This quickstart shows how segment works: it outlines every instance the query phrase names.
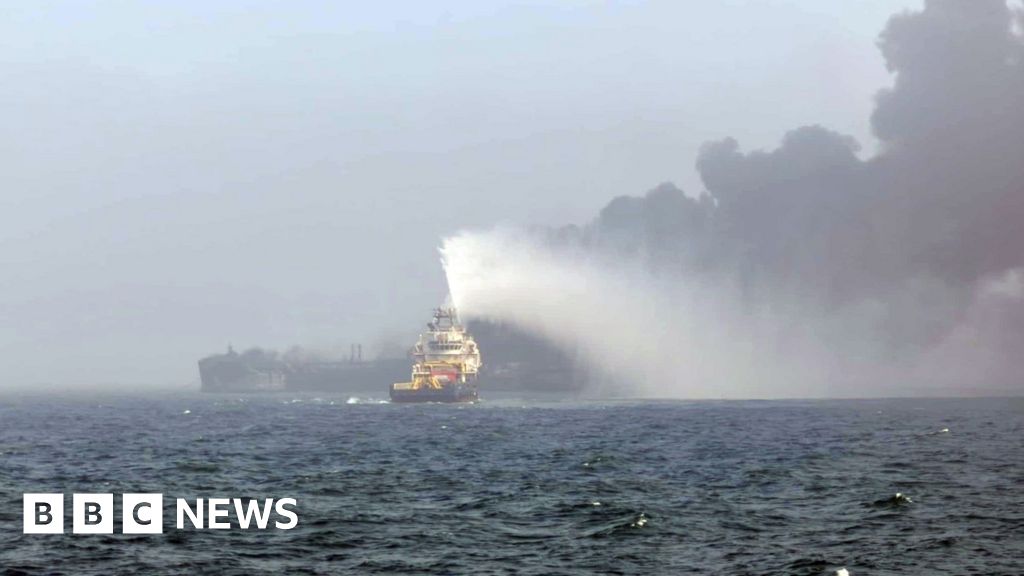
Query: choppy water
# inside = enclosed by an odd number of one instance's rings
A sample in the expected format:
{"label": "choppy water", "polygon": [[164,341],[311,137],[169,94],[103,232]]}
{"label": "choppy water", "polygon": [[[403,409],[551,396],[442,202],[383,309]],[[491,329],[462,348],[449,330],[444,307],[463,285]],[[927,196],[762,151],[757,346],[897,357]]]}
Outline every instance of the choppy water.
{"label": "choppy water", "polygon": [[[0,397],[0,564],[10,573],[293,573],[582,574],[595,573],[832,574],[843,566],[852,574],[1024,574],[1024,399],[771,402],[539,403],[495,400],[478,406],[351,404],[343,397],[188,395],[84,398]],[[168,526],[163,535],[71,535],[31,535],[21,534],[21,493],[46,491],[71,492],[163,492]],[[292,531],[180,531],[173,528],[173,497],[296,497],[301,523]]]}

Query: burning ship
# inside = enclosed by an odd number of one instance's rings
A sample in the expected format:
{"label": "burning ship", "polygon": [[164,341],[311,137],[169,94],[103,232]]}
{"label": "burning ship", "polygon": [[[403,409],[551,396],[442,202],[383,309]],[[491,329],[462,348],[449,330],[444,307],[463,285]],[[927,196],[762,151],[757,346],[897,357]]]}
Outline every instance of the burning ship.
{"label": "burning ship", "polygon": [[[216,393],[328,392],[372,397],[379,394],[391,383],[409,379],[410,358],[415,364],[411,380],[391,387],[391,398],[397,402],[452,402],[477,400],[477,373],[484,375],[490,391],[578,394],[586,383],[594,384],[596,378],[578,364],[575,353],[559,350],[540,338],[506,325],[484,321],[474,322],[465,329],[460,324],[455,310],[437,310],[429,331],[422,335],[414,348],[406,350],[396,345],[373,359],[364,359],[361,345],[353,344],[347,359],[339,355],[313,352],[297,346],[282,353],[270,349],[254,348],[238,352],[229,347],[227,353],[209,355],[198,362],[202,391]],[[488,348],[488,366],[481,366],[479,346]],[[472,329],[472,338],[466,330]]]}
{"label": "burning ship", "polygon": [[478,400],[477,377],[482,364],[479,349],[473,338],[460,323],[455,308],[437,308],[427,331],[421,334],[412,352],[414,360],[411,381],[391,384],[390,395],[392,402],[474,402]]}
{"label": "burning ship", "polygon": [[348,360],[326,358],[296,349],[281,355],[274,351],[255,348],[238,353],[230,346],[226,354],[216,354],[201,359],[198,364],[203,392],[262,392],[307,391],[346,393],[366,393],[379,392],[382,385],[404,376],[408,369],[408,357],[363,359],[361,345],[353,344]]}

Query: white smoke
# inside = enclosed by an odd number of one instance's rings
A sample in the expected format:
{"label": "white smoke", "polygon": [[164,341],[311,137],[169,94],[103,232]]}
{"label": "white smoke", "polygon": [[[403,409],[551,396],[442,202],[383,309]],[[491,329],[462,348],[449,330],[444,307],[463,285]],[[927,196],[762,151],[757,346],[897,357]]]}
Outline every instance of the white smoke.
{"label": "white smoke", "polygon": [[[991,382],[1002,368],[992,342],[1007,341],[1005,333],[992,334],[993,318],[1005,316],[1005,306],[1020,298],[1018,271],[982,285],[964,320],[932,347],[888,358],[877,334],[887,318],[886,308],[868,299],[818,317],[785,305],[756,309],[741,306],[738,292],[724,283],[655,275],[628,259],[607,257],[578,246],[551,246],[533,233],[507,228],[483,232],[463,232],[444,240],[441,251],[452,302],[465,317],[502,322],[543,337],[575,357],[594,373],[593,390],[604,393],[613,384],[615,393],[633,396],[687,398],[745,398],[905,396],[985,393],[969,384]],[[918,296],[929,289],[914,285],[905,294]]]}
{"label": "white smoke", "polygon": [[794,341],[807,341],[797,329],[782,330],[770,313],[744,316],[729,307],[721,289],[659,281],[635,264],[604,260],[585,251],[571,248],[552,249],[527,232],[505,229],[488,232],[464,232],[444,240],[441,252],[453,302],[464,316],[508,323],[546,338],[620,386],[621,392],[641,396],[721,398],[783,396],[817,396],[826,392],[818,386],[824,381],[824,365],[808,363],[805,349],[798,363],[779,362],[779,354],[795,353]]}

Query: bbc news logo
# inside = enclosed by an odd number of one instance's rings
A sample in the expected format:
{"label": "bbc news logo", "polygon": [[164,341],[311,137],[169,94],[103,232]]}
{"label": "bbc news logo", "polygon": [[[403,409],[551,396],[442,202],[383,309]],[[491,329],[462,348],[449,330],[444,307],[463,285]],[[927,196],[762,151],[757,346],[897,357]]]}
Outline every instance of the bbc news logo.
{"label": "bbc news logo", "polygon": [[[297,527],[296,499],[291,498],[273,499],[199,498],[194,501],[176,498],[176,529],[183,530],[187,524],[196,529],[232,529],[232,516],[239,528],[265,530],[272,526],[277,529],[288,530]],[[164,530],[163,495],[158,493],[121,494],[121,532],[125,534],[162,534]],[[114,494],[77,494],[72,494],[72,534],[114,534]],[[23,497],[23,533],[28,534],[64,534],[64,510],[65,494],[25,493]]]}

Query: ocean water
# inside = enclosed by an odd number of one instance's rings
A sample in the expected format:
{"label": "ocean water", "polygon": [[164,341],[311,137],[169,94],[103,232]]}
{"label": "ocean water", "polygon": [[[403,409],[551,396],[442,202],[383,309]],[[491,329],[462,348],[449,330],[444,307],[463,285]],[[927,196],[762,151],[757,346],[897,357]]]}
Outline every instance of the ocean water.
{"label": "ocean water", "polygon": [[[345,397],[196,395],[0,396],[0,566],[8,573],[114,574],[118,573],[317,574],[834,574],[843,567],[851,574],[1024,574],[1024,399],[718,402],[558,402],[498,399],[475,405],[395,405]],[[159,492],[165,495],[164,535],[70,535],[34,535],[21,534],[22,492],[65,492],[68,511],[72,492]],[[294,530],[175,530],[173,501],[177,497],[295,497],[300,522]]]}

